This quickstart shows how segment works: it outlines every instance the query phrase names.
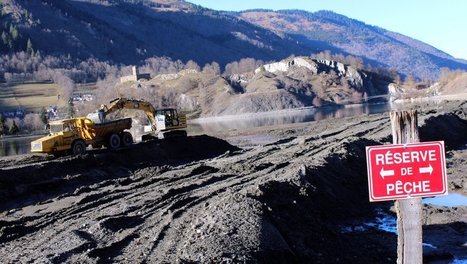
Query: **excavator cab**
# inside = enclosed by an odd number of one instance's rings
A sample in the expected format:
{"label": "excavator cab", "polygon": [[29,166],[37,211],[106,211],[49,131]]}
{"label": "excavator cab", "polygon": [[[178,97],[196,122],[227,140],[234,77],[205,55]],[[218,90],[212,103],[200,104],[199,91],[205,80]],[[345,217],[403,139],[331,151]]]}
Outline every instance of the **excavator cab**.
{"label": "excavator cab", "polygon": [[179,126],[179,118],[178,113],[176,109],[168,108],[166,109],[158,109],[155,114],[156,116],[157,123],[156,125],[159,130],[164,130],[171,129],[171,128]]}

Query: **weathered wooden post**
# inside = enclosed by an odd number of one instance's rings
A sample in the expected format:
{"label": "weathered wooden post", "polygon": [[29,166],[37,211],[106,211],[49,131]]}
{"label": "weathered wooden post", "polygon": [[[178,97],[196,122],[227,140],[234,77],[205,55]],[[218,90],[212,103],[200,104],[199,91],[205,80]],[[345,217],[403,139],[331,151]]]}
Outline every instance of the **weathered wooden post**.
{"label": "weathered wooden post", "polygon": [[416,111],[404,111],[400,112],[391,112],[390,116],[392,128],[393,145],[366,146],[366,151],[368,178],[369,196],[370,202],[396,200],[395,204],[397,216],[398,240],[398,264],[421,264],[423,259],[422,244],[422,223],[421,219],[422,209],[421,197],[444,195],[448,194],[447,183],[444,141],[419,142]]}
{"label": "weathered wooden post", "polygon": [[[415,264],[422,263],[422,258],[423,254],[422,247],[422,221],[421,217],[422,211],[422,205],[421,198],[411,198],[407,199],[396,200],[395,205],[397,216],[398,244],[397,253],[398,255],[397,264]],[[391,112],[390,115],[392,130],[393,144],[400,144],[415,143],[419,142],[417,114],[416,110],[411,111]]]}

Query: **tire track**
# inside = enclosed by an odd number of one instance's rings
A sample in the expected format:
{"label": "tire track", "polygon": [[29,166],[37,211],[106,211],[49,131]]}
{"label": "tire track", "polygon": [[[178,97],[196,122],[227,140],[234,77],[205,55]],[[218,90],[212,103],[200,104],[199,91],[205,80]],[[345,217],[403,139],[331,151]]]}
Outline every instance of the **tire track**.
{"label": "tire track", "polygon": [[[53,262],[69,261],[78,255],[103,262],[111,262],[130,258],[142,262],[167,261],[178,254],[173,251],[183,243],[178,236],[181,223],[190,221],[197,208],[201,210],[205,204],[216,204],[218,200],[229,197],[234,192],[241,192],[251,188],[257,188],[264,182],[284,177],[284,172],[293,173],[299,165],[316,166],[322,164],[332,148],[341,148],[343,143],[349,140],[349,136],[365,136],[383,128],[386,117],[364,122],[367,128],[361,130],[362,122],[353,122],[339,128],[314,135],[308,135],[301,138],[291,137],[235,154],[203,160],[202,164],[195,162],[178,166],[162,167],[149,166],[132,171],[126,180],[92,186],[77,193],[78,201],[52,213],[44,214],[38,213],[20,220],[35,229],[25,231],[21,237],[15,237],[7,242],[33,241],[24,248],[26,252],[47,250],[47,241],[54,241],[66,238],[80,238],[76,245],[49,258]],[[54,230],[54,233],[45,233],[41,239],[34,239],[44,229]],[[8,243],[11,248],[18,243]],[[49,201],[52,206],[57,201]],[[189,227],[182,228],[188,231]]]}

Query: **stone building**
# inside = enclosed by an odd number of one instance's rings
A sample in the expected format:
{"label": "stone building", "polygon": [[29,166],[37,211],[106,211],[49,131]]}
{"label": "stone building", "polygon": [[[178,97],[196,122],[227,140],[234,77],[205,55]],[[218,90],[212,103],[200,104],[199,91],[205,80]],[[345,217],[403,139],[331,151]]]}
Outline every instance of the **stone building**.
{"label": "stone building", "polygon": [[137,81],[143,79],[149,80],[151,78],[149,73],[139,73],[139,71],[137,67],[136,66],[132,66],[132,74],[127,76],[124,76],[120,78],[120,82],[122,83],[130,81]]}

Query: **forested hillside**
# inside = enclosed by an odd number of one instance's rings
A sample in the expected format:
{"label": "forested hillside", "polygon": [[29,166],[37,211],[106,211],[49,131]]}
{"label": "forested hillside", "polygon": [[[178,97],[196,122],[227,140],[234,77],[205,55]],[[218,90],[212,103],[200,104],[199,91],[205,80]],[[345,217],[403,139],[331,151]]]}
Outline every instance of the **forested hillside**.
{"label": "forested hillside", "polygon": [[[399,72],[404,76],[412,75],[418,79],[436,80],[442,67],[466,69],[466,63],[422,42],[327,11],[312,13],[301,11],[278,11],[256,10],[237,13],[210,10],[181,0],[112,0],[104,1],[82,0],[65,0],[61,1],[47,0],[30,1],[4,0],[1,5],[2,13],[2,39],[0,44],[3,54],[10,54],[20,51],[33,55],[65,57],[75,64],[91,59],[112,64],[142,64],[150,57],[167,57],[174,61],[180,60],[185,63],[191,60],[201,66],[216,61],[222,68],[229,63],[248,57],[267,62],[280,60],[292,55],[303,55],[307,56],[328,50],[335,54],[350,55],[362,58],[365,64]],[[0,70],[4,73],[9,71],[3,66]]]}

